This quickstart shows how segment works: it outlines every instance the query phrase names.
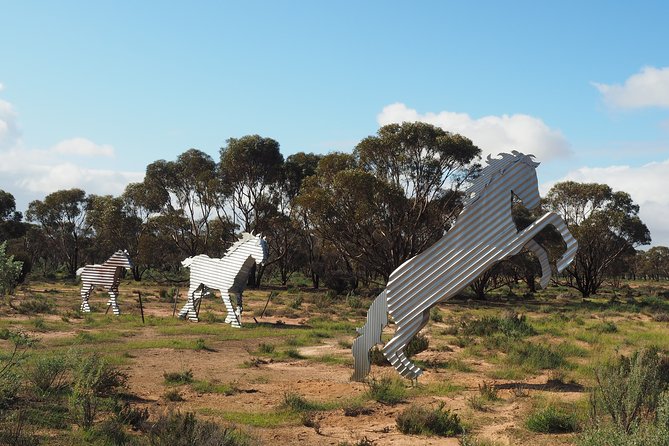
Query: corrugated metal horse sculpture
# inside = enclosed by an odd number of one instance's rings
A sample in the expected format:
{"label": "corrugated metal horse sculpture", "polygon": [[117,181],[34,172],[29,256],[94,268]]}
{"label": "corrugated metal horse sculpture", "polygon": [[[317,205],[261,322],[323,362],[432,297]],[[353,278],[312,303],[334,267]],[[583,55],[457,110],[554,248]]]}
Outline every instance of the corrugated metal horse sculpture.
{"label": "corrugated metal horse sculpture", "polygon": [[[229,248],[223,258],[211,258],[204,254],[188,258],[183,261],[182,266],[190,268],[190,283],[187,302],[179,313],[179,317],[188,319],[192,321],[198,321],[199,307],[202,298],[208,289],[213,290],[219,290],[227,311],[226,322],[237,328],[241,328],[242,296],[249,274],[254,263],[261,264],[267,261],[268,253],[268,246],[266,240],[260,236],[242,232],[242,237]],[[230,294],[235,294],[237,307],[233,308],[230,298]]]}
{"label": "corrugated metal horse sculpture", "polygon": [[404,351],[408,343],[428,322],[431,308],[439,302],[453,297],[494,264],[519,252],[524,248],[533,252],[540,262],[542,269],[541,286],[546,288],[551,276],[551,269],[546,251],[533,239],[546,225],[552,225],[559,231],[566,245],[566,250],[556,265],[558,273],[567,267],[575,256],[578,246],[562,218],[553,212],[547,213],[522,230],[518,232],[511,215],[511,193],[517,196],[527,209],[535,209],[541,204],[535,168],[540,164],[532,160],[533,156],[513,151],[512,154],[502,153],[500,158],[487,158],[487,165],[465,194],[463,210],[448,233],[428,249],[403,263],[391,275],[386,288],[374,301],[368,311],[366,324],[357,331],[360,335],[353,343],[354,369],[353,380],[362,380],[370,371],[369,351],[376,344],[381,343],[381,332],[388,323],[388,313],[392,316],[396,326],[394,337],[383,347],[383,354],[402,376],[412,379],[416,378],[423,372],[407,358]]}
{"label": "corrugated metal horse sculpture", "polygon": [[126,250],[118,250],[106,261],[100,265],[96,264],[83,266],[76,271],[76,275],[82,277],[82,285],[80,293],[82,298],[81,311],[90,313],[89,298],[94,286],[100,286],[106,289],[109,295],[108,307],[110,305],[115,316],[120,314],[120,310],[117,303],[118,289],[123,268],[132,269],[132,263]]}

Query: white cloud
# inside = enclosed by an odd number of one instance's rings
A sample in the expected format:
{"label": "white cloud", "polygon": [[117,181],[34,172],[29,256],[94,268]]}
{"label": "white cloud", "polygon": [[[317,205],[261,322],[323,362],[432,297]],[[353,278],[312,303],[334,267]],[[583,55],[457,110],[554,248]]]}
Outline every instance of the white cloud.
{"label": "white cloud", "polygon": [[628,78],[623,85],[617,84],[610,85],[592,82],[599,91],[602,95],[604,100],[609,106],[621,108],[664,107],[669,107],[669,67],[658,68],[648,66],[642,68],[640,72],[633,75]]}
{"label": "white cloud", "polygon": [[514,150],[537,156],[538,160],[542,161],[569,156],[571,152],[566,138],[557,130],[551,129],[540,119],[529,115],[521,114],[494,116],[487,116],[477,119],[471,117],[467,114],[447,111],[442,111],[437,113],[429,112],[421,114],[402,103],[395,103],[385,107],[377,117],[379,125],[394,123],[422,121],[440,127],[445,130],[463,135],[472,140],[482,151],[484,157],[490,154],[495,155],[501,152],[507,152]]}
{"label": "white cloud", "polygon": [[77,137],[62,141],[46,150],[27,148],[21,142],[17,115],[9,102],[0,99],[0,188],[14,195],[18,210],[24,211],[30,201],[43,198],[54,191],[78,187],[89,193],[120,195],[128,183],[142,181],[144,172],[128,172],[105,169],[94,168],[77,159],[76,163],[72,161],[71,155],[90,157],[114,157],[114,149],[111,145],[99,144],[85,138]]}
{"label": "white cloud", "polygon": [[[559,181],[571,180],[579,182],[591,182],[607,184],[615,191],[624,191],[630,194],[635,203],[640,206],[640,217],[650,230],[652,239],[652,245],[669,246],[669,159],[659,162],[654,162],[638,167],[632,167],[625,165],[593,168],[589,167],[584,167],[570,172]],[[552,185],[543,185],[541,189],[545,193]]]}
{"label": "white cloud", "polygon": [[114,157],[114,148],[110,145],[105,144],[103,145],[99,145],[85,138],[77,137],[65,140],[55,145],[52,150],[57,153],[69,155],[88,156],[97,156]]}
{"label": "white cloud", "polygon": [[0,99],[0,149],[12,147],[19,143],[20,133],[18,127],[17,116],[11,103]]}

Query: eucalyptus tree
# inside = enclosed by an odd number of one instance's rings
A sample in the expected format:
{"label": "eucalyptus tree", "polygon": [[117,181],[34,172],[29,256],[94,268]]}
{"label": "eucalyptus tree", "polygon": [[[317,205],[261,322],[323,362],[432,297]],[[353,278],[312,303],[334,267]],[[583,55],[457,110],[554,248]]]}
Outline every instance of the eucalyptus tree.
{"label": "eucalyptus tree", "polygon": [[91,260],[96,263],[106,260],[111,254],[120,249],[127,249],[132,259],[137,255],[139,234],[142,230],[142,220],[128,206],[123,197],[114,197],[110,195],[90,195],[87,216],[87,220],[92,232],[92,240],[90,252]]}
{"label": "eucalyptus tree", "polygon": [[579,243],[579,249],[573,262],[565,271],[568,286],[575,288],[585,297],[596,294],[607,275],[613,272],[613,268],[623,257],[635,255],[634,247],[650,243],[650,232],[638,216],[639,206],[635,204],[628,193],[620,191],[614,192],[607,184],[581,183],[567,181],[555,184],[549,191],[544,201],[548,208],[560,214],[568,224],[572,233]]}
{"label": "eucalyptus tree", "polygon": [[258,224],[258,205],[267,201],[268,195],[276,189],[282,177],[283,157],[280,151],[279,143],[273,139],[254,135],[247,135],[240,138],[231,138],[226,141],[226,145],[220,149],[220,175],[224,189],[230,197],[234,223],[238,224],[243,231],[250,232],[255,231]]}
{"label": "eucalyptus tree", "polygon": [[190,149],[177,157],[176,161],[159,160],[147,166],[145,178],[140,189],[135,186],[126,191],[126,195],[138,212],[159,212],[164,218],[160,221],[165,225],[165,232],[172,234],[171,240],[185,255],[194,255],[208,251],[210,242],[210,228],[211,218],[219,200],[220,184],[216,163],[208,154],[196,149]]}
{"label": "eucalyptus tree", "polygon": [[281,175],[274,187],[270,189],[265,199],[259,202],[256,211],[256,230],[266,235],[271,254],[270,259],[267,263],[279,276],[281,283],[285,285],[292,274],[306,268],[313,279],[312,260],[315,256],[315,247],[314,236],[305,230],[305,222],[303,214],[295,204],[295,200],[302,186],[304,179],[314,174],[318,163],[322,156],[311,153],[299,152],[288,157],[282,167]]}
{"label": "eucalyptus tree", "polygon": [[47,195],[44,200],[35,200],[30,203],[26,214],[27,220],[39,223],[50,245],[43,248],[47,250],[52,250],[51,253],[57,255],[58,259],[66,264],[69,275],[74,277],[79,264],[80,254],[90,233],[90,226],[86,218],[89,202],[85,192],[80,189],[75,188],[67,190],[60,190]]}
{"label": "eucalyptus tree", "polygon": [[0,241],[12,239],[20,237],[24,235],[27,229],[26,225],[21,222],[23,217],[21,212],[16,211],[16,204],[14,196],[10,193],[0,189]]}
{"label": "eucalyptus tree", "polygon": [[458,190],[476,171],[479,166],[474,162],[481,151],[469,139],[428,124],[418,123],[390,124],[380,128],[377,135],[365,138],[356,147],[352,155],[337,153],[326,155],[319,163],[316,175],[306,180],[298,201],[306,212],[316,234],[335,246],[351,265],[357,265],[357,270],[367,270],[387,280],[391,272],[406,260],[421,252],[441,237],[449,228],[460,209]]}

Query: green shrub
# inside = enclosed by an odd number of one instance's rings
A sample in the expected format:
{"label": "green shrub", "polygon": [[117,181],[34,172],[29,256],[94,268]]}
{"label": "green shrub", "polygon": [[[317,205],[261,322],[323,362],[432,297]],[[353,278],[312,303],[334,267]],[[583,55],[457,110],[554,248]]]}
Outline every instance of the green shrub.
{"label": "green shrub", "polygon": [[200,351],[205,350],[210,351],[211,349],[205,345],[207,344],[203,338],[199,338],[197,339],[196,339],[194,348],[196,351]]}
{"label": "green shrub", "polygon": [[27,368],[26,375],[28,381],[41,395],[49,395],[59,393],[70,385],[68,374],[71,368],[70,360],[66,356],[54,354],[55,355],[38,356],[31,367]]}
{"label": "green shrub", "polygon": [[374,346],[370,351],[370,364],[378,366],[388,366],[391,364],[384,355],[381,349],[378,348],[378,346]]}
{"label": "green shrub", "polygon": [[306,357],[300,353],[299,352],[296,348],[290,348],[285,351],[285,355],[289,358],[294,359],[303,359]]}
{"label": "green shrub", "polygon": [[16,309],[18,313],[26,315],[30,315],[44,313],[54,313],[54,307],[52,303],[46,300],[40,299],[31,299],[20,302]]}
{"label": "green shrub", "polygon": [[618,329],[616,325],[612,322],[608,321],[606,321],[594,327],[595,331],[602,333],[614,333],[618,331]]}
{"label": "green shrub", "polygon": [[127,402],[115,401],[113,408],[114,415],[113,419],[120,424],[130,426],[135,430],[139,430],[143,428],[149,417],[149,413],[147,408],[139,408],[133,407]]}
{"label": "green shrub", "polygon": [[410,340],[405,349],[405,352],[408,358],[412,356],[428,349],[429,345],[429,340],[424,334],[418,333]]}
{"label": "green shrub", "polygon": [[352,294],[349,294],[346,299],[346,304],[352,309],[359,309],[364,307],[364,305],[360,297],[356,295]]}
{"label": "green shrub", "polygon": [[478,385],[479,394],[484,400],[489,401],[497,401],[500,399],[498,395],[498,389],[494,385],[484,381]]}
{"label": "green shrub", "polygon": [[215,393],[227,395],[232,395],[238,392],[238,388],[234,385],[228,384],[219,384],[207,381],[195,381],[191,384],[191,388],[196,392],[201,393]]}
{"label": "green shrub", "polygon": [[25,412],[21,410],[10,412],[6,418],[4,415],[0,421],[0,445],[23,446],[37,446],[40,444],[39,437],[35,435],[33,426],[29,425],[26,419]]}
{"label": "green shrub", "polygon": [[485,316],[480,319],[476,319],[462,322],[461,330],[464,335],[487,336],[491,336],[500,333],[506,336],[517,338],[529,336],[536,334],[536,330],[528,323],[525,315],[519,314],[513,311],[508,311],[503,317],[491,316]]}
{"label": "green shrub", "polygon": [[163,396],[167,401],[174,402],[179,402],[184,401],[184,399],[180,392],[176,389],[170,389],[163,394]]}
{"label": "green shrub", "polygon": [[127,375],[109,364],[105,359],[95,353],[78,357],[73,369],[73,388],[69,398],[70,408],[77,424],[86,429],[91,427],[101,406],[105,404],[109,399],[115,397],[127,382]]}
{"label": "green shrub", "polygon": [[0,295],[11,294],[13,291],[21,275],[23,262],[14,260],[14,256],[6,254],[6,241],[3,241],[0,245]]}
{"label": "green shrub", "polygon": [[264,354],[272,354],[275,350],[275,346],[272,344],[264,343],[264,342],[258,345],[258,352]]}
{"label": "green shrub", "polygon": [[442,314],[437,307],[433,307],[430,312],[430,320],[434,322],[440,323],[443,322],[443,316]]}
{"label": "green shrub", "polygon": [[193,382],[193,373],[191,369],[179,372],[164,372],[163,375],[166,384],[188,384]]}
{"label": "green shrub", "polygon": [[302,396],[296,393],[288,392],[284,393],[284,397],[282,405],[283,408],[296,412],[306,412],[320,410],[322,409],[322,406],[315,403],[309,401]]}
{"label": "green shrub", "polygon": [[507,355],[507,360],[509,363],[525,367],[531,369],[553,369],[564,366],[566,362],[565,356],[548,345],[536,343],[520,342],[511,345]]}
{"label": "green shrub", "polygon": [[301,306],[304,300],[301,294],[297,294],[291,301],[288,305],[290,308],[295,309],[299,309]]}
{"label": "green shrub", "polygon": [[193,413],[182,414],[178,412],[172,412],[161,415],[153,425],[149,433],[149,441],[151,446],[245,446],[251,444],[250,439],[239,431],[233,428],[224,428],[212,422],[197,420]]}
{"label": "green shrub", "polygon": [[579,446],[669,446],[669,428],[665,425],[657,424],[646,424],[633,428],[630,432],[626,432],[618,427],[610,423],[603,423],[587,428],[578,438],[576,444]]}
{"label": "green shrub", "polygon": [[367,393],[370,398],[381,403],[392,405],[403,401],[406,396],[406,389],[403,383],[400,379],[393,376],[384,376],[378,379],[373,378],[367,382],[368,389]]}
{"label": "green shrub", "polygon": [[557,408],[552,405],[548,406],[532,413],[526,421],[526,427],[533,432],[546,433],[566,433],[576,431],[577,427],[577,421],[574,415]]}
{"label": "green shrub", "polygon": [[615,426],[628,434],[644,418],[654,414],[657,410],[660,400],[660,396],[666,387],[663,377],[662,362],[656,349],[645,349],[634,353],[630,357],[620,356],[616,361],[600,366],[595,373],[597,385],[591,397],[591,407],[593,418],[597,418],[599,410],[604,410],[611,418]]}
{"label": "green shrub", "polygon": [[405,434],[423,435],[454,436],[463,433],[463,427],[457,414],[452,413],[441,405],[436,408],[430,409],[423,406],[411,405],[397,416],[396,421],[399,431]]}

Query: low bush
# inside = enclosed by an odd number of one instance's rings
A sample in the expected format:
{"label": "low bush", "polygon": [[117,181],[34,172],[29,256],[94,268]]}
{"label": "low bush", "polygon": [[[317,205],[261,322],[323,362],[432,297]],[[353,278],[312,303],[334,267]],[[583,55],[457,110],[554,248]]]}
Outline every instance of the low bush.
{"label": "low bush", "polygon": [[429,345],[429,340],[424,334],[418,333],[410,340],[405,349],[405,352],[408,358],[412,356],[428,349]]}
{"label": "low bush", "polygon": [[500,333],[506,336],[517,338],[529,336],[536,334],[536,330],[527,321],[526,316],[510,310],[501,317],[493,316],[485,316],[480,319],[476,319],[462,322],[460,331],[465,335],[486,336],[491,336]]}
{"label": "low bush", "polygon": [[443,322],[443,316],[442,314],[437,307],[433,307],[430,311],[430,319],[431,321],[439,323]]}
{"label": "low bush", "polygon": [[282,407],[288,410],[296,412],[308,412],[312,411],[321,410],[322,406],[316,403],[311,402],[306,399],[302,396],[296,393],[288,392],[284,393],[284,397]]}
{"label": "low bush", "polygon": [[392,405],[403,401],[406,396],[406,389],[403,383],[400,379],[393,376],[384,376],[378,379],[373,378],[369,380],[367,384],[368,388],[367,395],[374,400],[386,404]]}
{"label": "low bush", "polygon": [[111,399],[117,396],[120,390],[125,386],[128,376],[123,372],[112,366],[103,358],[95,353],[78,357],[73,368],[73,376],[72,391],[69,397],[70,409],[77,424],[86,429],[92,426],[99,410]]}
{"label": "low bush", "polygon": [[31,367],[28,367],[26,371],[26,378],[31,385],[42,395],[49,395],[61,392],[71,384],[68,376],[71,366],[69,358],[63,355],[48,355],[46,356],[40,356],[36,358]]}
{"label": "low bush", "polygon": [[163,394],[163,398],[168,401],[173,402],[179,402],[184,401],[184,399],[180,392],[176,389],[170,389]]}
{"label": "low bush", "polygon": [[548,345],[537,343],[520,342],[511,345],[507,355],[507,361],[511,364],[517,365],[529,369],[554,369],[566,365],[566,360],[563,354],[557,351]]}
{"label": "low bush", "polygon": [[531,414],[526,421],[526,427],[533,432],[546,433],[565,433],[577,431],[577,421],[575,416],[551,405],[549,405],[544,408],[536,411]]}
{"label": "low bush", "polygon": [[646,424],[636,427],[629,432],[626,432],[618,427],[610,423],[604,423],[586,429],[579,437],[576,444],[580,446],[669,446],[669,429],[666,424]]}
{"label": "low bush", "polygon": [[246,446],[251,444],[250,439],[239,431],[233,428],[224,428],[212,422],[198,420],[193,413],[170,412],[159,417],[153,425],[149,432],[149,441],[152,446],[190,446],[194,445],[203,446]]}
{"label": "low bush", "polygon": [[54,308],[53,304],[46,300],[42,299],[31,299],[20,302],[16,309],[18,313],[26,315],[31,315],[43,313],[54,313]]}
{"label": "low bush", "polygon": [[435,408],[428,408],[416,405],[411,405],[397,416],[396,423],[400,432],[405,434],[424,435],[453,436],[463,433],[463,428],[461,422],[457,414],[452,413],[447,409],[445,409],[443,404]]}
{"label": "low bush", "polygon": [[651,417],[656,413],[662,392],[666,389],[666,383],[663,379],[663,362],[656,349],[645,349],[634,353],[629,357],[621,356],[613,362],[603,365],[596,369],[595,377],[597,385],[591,396],[591,410],[593,419],[597,419],[601,410],[609,415],[614,425],[621,430],[628,433],[645,418]]}
{"label": "low bush", "polygon": [[166,384],[178,385],[179,384],[188,384],[193,382],[193,373],[191,369],[179,372],[164,372],[163,375]]}

